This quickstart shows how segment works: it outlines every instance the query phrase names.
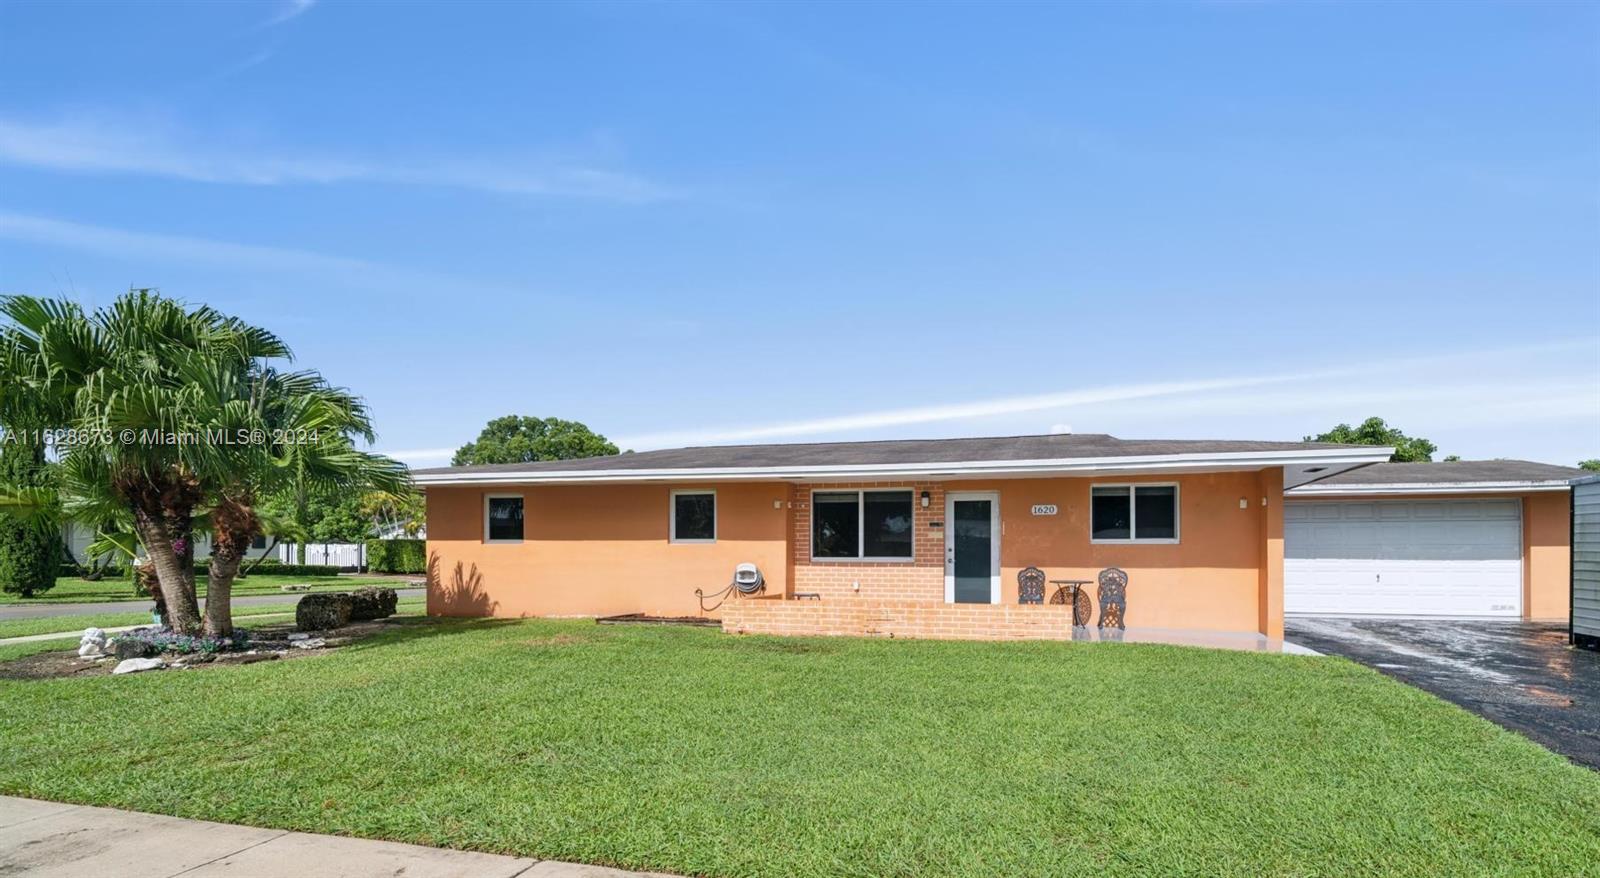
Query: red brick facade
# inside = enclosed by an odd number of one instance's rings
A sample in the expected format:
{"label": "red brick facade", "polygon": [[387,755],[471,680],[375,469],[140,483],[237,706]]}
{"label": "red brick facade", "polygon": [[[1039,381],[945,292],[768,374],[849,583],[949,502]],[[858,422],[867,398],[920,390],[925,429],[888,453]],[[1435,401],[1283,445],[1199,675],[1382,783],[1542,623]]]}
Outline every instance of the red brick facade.
{"label": "red brick facade", "polygon": [[[849,597],[882,600],[943,601],[945,541],[943,527],[945,514],[944,487],[941,483],[916,482],[882,482],[829,485],[793,485],[790,499],[793,536],[791,547],[793,592],[799,594],[819,594],[825,602]],[[907,561],[875,562],[812,560],[811,496],[814,491],[908,488],[913,491],[914,529],[914,558]],[[920,494],[925,491],[929,494],[929,504],[925,509],[920,502]]]}

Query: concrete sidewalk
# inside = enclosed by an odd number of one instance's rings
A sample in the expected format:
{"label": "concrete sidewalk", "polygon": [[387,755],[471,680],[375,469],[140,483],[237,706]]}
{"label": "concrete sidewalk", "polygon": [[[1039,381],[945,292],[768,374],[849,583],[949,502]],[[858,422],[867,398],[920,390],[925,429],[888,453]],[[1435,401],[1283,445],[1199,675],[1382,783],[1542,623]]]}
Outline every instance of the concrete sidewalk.
{"label": "concrete sidewalk", "polygon": [[357,878],[400,875],[413,878],[621,878],[662,873],[638,873],[602,867],[433,848],[407,844],[238,826],[117,810],[0,796],[0,875],[28,875],[37,878],[97,876],[124,878],[205,878],[209,876],[325,878]]}
{"label": "concrete sidewalk", "polygon": [[[58,603],[0,604],[0,620],[21,619],[62,616],[134,612],[148,612],[153,609],[153,602],[146,598],[124,601],[84,603]],[[247,607],[294,604],[307,592],[288,592],[280,594],[234,596],[231,601],[232,607]],[[426,588],[397,588],[397,596],[401,599],[426,596]]]}
{"label": "concrete sidewalk", "polygon": [[[0,646],[82,637],[83,628],[68,631],[4,638],[0,638]],[[263,619],[280,619],[294,616],[294,613],[283,613],[256,614],[240,618],[252,620]],[[148,627],[148,623],[144,625],[120,626],[100,629],[105,633],[110,634],[120,633],[143,627]]]}

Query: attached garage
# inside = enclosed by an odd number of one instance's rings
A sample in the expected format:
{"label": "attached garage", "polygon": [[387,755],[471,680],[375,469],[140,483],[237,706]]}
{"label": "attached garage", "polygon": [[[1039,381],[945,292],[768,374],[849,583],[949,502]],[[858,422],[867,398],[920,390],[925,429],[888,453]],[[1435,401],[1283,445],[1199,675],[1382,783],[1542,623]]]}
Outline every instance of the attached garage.
{"label": "attached garage", "polygon": [[1570,523],[1567,501],[1570,481],[1585,474],[1581,470],[1523,461],[1494,461],[1377,464],[1295,488],[1286,493],[1284,597],[1285,613],[1311,615],[1430,616],[1523,619],[1565,618],[1569,591]]}
{"label": "attached garage", "polygon": [[1521,618],[1523,585],[1521,505],[1517,499],[1476,500],[1325,502],[1292,502],[1285,506],[1285,612],[1331,615],[1429,615]]}

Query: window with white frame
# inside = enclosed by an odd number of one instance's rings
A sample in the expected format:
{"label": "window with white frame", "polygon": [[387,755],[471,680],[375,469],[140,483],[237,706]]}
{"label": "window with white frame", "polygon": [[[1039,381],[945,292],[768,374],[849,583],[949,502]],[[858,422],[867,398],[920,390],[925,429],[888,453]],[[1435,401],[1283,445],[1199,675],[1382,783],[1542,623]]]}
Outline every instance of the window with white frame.
{"label": "window with white frame", "polygon": [[523,541],[524,531],[524,499],[522,495],[493,494],[485,496],[485,543],[514,543]]}
{"label": "window with white frame", "polygon": [[862,490],[858,491],[817,491],[812,494],[812,558],[818,560],[868,560],[907,561],[913,558],[914,534],[914,503],[912,490]]}
{"label": "window with white frame", "polygon": [[1170,485],[1098,485],[1091,488],[1091,538],[1092,542],[1173,543],[1178,542],[1178,486]]}
{"label": "window with white frame", "polygon": [[716,541],[716,495],[714,491],[685,491],[671,491],[670,541],[674,543],[709,543]]}

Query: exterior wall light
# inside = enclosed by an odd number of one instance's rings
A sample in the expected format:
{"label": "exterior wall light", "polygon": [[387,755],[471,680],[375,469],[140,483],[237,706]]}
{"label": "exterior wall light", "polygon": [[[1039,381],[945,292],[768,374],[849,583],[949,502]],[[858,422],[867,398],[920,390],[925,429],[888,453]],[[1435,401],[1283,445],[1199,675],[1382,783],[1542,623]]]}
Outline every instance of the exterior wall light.
{"label": "exterior wall light", "polygon": [[925,490],[920,493],[920,504],[924,509],[930,506],[930,493]]}

